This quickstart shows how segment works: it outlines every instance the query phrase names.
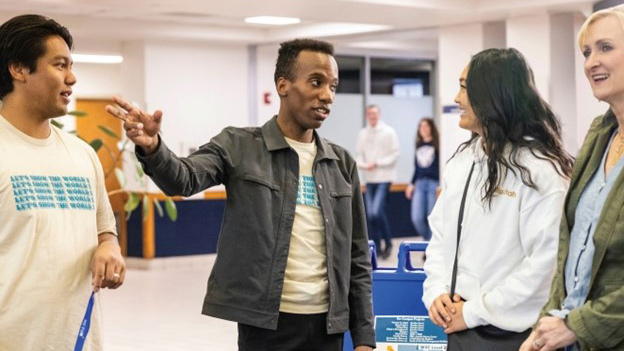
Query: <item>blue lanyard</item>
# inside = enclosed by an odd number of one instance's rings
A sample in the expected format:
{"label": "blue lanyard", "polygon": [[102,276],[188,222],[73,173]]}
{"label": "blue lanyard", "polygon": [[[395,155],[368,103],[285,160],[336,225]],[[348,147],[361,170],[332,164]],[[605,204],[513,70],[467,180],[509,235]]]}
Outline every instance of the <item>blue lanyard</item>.
{"label": "blue lanyard", "polygon": [[73,351],[82,351],[85,340],[89,331],[92,311],[94,303],[94,292],[92,292],[90,297],[84,317],[79,330],[75,346]]}

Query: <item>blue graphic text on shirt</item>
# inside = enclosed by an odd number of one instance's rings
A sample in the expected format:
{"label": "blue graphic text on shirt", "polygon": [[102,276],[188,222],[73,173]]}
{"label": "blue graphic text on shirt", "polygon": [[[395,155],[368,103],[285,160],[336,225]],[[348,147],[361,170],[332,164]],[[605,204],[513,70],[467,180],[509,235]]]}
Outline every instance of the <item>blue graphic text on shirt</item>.
{"label": "blue graphic text on shirt", "polygon": [[95,210],[93,195],[89,178],[76,176],[15,175],[11,177],[11,183],[17,211],[24,211],[34,209],[70,209]]}
{"label": "blue graphic text on shirt", "polygon": [[320,205],[316,189],[315,181],[313,176],[300,175],[298,190],[297,195],[297,204],[315,207],[320,209]]}

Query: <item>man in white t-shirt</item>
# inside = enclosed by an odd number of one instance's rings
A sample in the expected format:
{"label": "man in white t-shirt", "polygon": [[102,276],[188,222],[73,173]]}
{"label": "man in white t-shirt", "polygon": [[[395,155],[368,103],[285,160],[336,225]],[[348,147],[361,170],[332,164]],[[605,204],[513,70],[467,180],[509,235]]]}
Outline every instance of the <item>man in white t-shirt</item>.
{"label": "man in white t-shirt", "polygon": [[[380,120],[381,114],[380,108],[376,105],[369,105],[366,109],[367,126],[359,132],[356,147],[356,160],[359,168],[362,172],[366,187],[365,200],[369,234],[375,242],[378,252],[384,259],[390,255],[392,244],[391,240],[392,236],[386,209],[386,201],[390,186],[396,175],[397,162],[399,155],[399,144],[397,135],[394,129]],[[381,251],[381,238],[385,244],[384,249]]]}
{"label": "man in white t-shirt", "polygon": [[[102,168],[93,149],[83,141],[50,125],[50,118],[65,115],[76,78],[73,73],[71,56],[72,38],[67,29],[51,19],[36,15],[22,15],[9,20],[0,27],[0,143],[0,261],[0,351],[45,350],[73,350],[92,292],[104,288],[118,288],[124,281],[125,267],[115,231],[115,221],[106,192]],[[98,298],[95,296],[90,332],[84,341],[84,350],[102,351]]]}

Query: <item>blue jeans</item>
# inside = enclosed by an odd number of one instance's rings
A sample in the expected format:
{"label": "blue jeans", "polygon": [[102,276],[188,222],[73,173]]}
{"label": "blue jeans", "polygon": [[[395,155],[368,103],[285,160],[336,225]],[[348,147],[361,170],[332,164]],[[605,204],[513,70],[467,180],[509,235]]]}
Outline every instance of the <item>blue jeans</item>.
{"label": "blue jeans", "polygon": [[418,235],[423,236],[424,240],[431,240],[432,233],[427,218],[434,206],[436,199],[436,192],[440,181],[426,178],[417,179],[414,192],[412,196],[411,209],[411,220]]}
{"label": "blue jeans", "polygon": [[383,237],[386,247],[387,248],[392,245],[391,242],[391,232],[386,210],[386,203],[387,195],[389,191],[390,183],[366,183],[366,190],[365,198],[366,204],[366,212],[369,236],[375,243],[378,250],[381,250],[380,242]]}

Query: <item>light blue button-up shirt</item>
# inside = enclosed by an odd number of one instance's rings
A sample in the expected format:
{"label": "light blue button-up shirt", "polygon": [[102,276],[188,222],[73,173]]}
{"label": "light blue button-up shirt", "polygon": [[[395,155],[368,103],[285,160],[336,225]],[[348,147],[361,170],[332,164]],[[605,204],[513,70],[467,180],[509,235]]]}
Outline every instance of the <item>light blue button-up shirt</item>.
{"label": "light blue button-up shirt", "polygon": [[[587,184],[579,200],[575,213],[575,221],[570,236],[570,248],[565,267],[565,284],[567,295],[559,310],[550,310],[550,314],[563,319],[574,309],[580,307],[584,304],[588,294],[591,280],[592,265],[595,249],[593,238],[594,233],[602,212],[604,203],[615,182],[618,175],[624,166],[624,157],[619,160],[606,177],[604,169],[607,154],[614,137],[614,133],[604,153],[600,166]],[[577,350],[576,345],[565,350]]]}

